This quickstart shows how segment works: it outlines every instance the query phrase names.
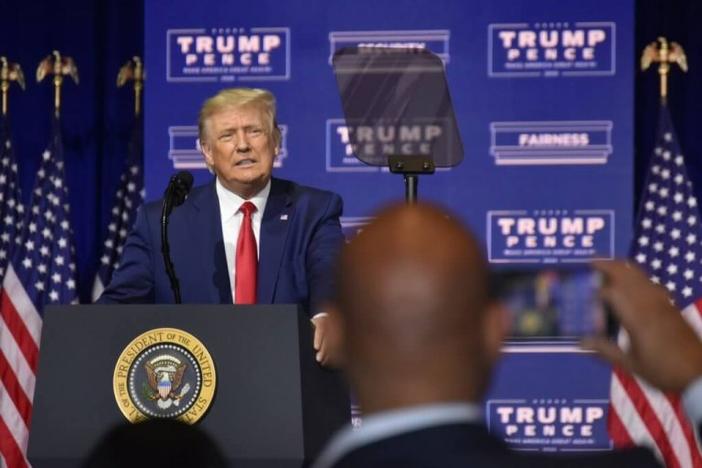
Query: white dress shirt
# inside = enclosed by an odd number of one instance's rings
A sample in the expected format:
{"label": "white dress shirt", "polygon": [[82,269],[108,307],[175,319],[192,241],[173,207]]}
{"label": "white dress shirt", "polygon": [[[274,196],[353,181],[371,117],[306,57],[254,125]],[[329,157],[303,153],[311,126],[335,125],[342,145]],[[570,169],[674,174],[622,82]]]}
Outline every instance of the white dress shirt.
{"label": "white dress shirt", "polygon": [[363,417],[361,428],[355,429],[349,425],[337,433],[326,446],[314,464],[311,468],[328,468],[352,451],[360,447],[401,434],[417,430],[448,424],[471,423],[481,423],[483,419],[482,412],[478,405],[466,402],[446,402],[398,409],[371,414]]}
{"label": "white dress shirt", "polygon": [[252,215],[252,227],[256,241],[257,251],[257,257],[260,257],[260,233],[263,214],[271,188],[271,184],[270,180],[260,192],[248,200],[244,199],[236,194],[225,188],[217,177],[216,184],[216,192],[219,202],[223,238],[226,260],[230,280],[229,282],[232,293],[232,297],[235,301],[234,287],[234,283],[236,264],[236,247],[239,233],[243,218],[243,214],[239,211],[242,204],[247,201],[251,202],[256,206],[256,210]]}

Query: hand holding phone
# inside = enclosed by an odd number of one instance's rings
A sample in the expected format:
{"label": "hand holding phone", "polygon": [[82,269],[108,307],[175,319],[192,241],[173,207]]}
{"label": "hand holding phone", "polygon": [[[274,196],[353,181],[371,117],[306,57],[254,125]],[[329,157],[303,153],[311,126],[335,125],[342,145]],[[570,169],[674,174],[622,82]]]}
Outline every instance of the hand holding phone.
{"label": "hand holding phone", "polygon": [[493,277],[497,284],[498,297],[510,312],[511,320],[511,337],[521,340],[546,339],[552,338],[565,339],[578,339],[585,336],[603,336],[612,332],[612,322],[605,305],[600,299],[600,291],[603,281],[603,274],[587,266],[580,266],[568,268],[548,268],[524,270],[504,270],[496,273]]}
{"label": "hand holding phone", "polygon": [[702,343],[692,327],[683,318],[684,313],[673,305],[665,288],[651,282],[640,268],[622,261],[596,262],[595,267],[608,279],[600,294],[610,306],[612,315],[619,321],[628,334],[628,345],[620,348],[614,341],[600,337],[584,340],[584,347],[595,351],[608,361],[640,376],[654,386],[665,391],[682,391],[694,380],[702,376]]}

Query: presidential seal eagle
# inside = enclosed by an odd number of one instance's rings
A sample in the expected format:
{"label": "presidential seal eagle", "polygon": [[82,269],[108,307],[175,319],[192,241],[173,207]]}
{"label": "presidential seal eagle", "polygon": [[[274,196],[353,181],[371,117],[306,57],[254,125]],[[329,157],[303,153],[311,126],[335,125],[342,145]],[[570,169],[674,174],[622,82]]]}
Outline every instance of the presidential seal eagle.
{"label": "presidential seal eagle", "polygon": [[152,391],[148,396],[150,400],[155,400],[158,407],[164,410],[169,408],[173,405],[178,406],[182,398],[187,394],[191,386],[187,383],[181,388],[182,379],[187,367],[187,365],[174,356],[166,355],[160,355],[148,361],[144,364],[149,386]]}

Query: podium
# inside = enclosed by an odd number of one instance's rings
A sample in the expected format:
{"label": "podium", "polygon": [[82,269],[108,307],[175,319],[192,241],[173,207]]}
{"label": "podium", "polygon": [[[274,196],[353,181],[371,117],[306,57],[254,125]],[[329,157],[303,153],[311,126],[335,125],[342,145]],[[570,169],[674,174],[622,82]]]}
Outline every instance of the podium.
{"label": "podium", "polygon": [[214,439],[233,467],[303,467],[313,460],[334,431],[350,420],[348,391],[339,374],[321,367],[314,359],[311,325],[307,316],[294,305],[91,305],[48,307],[45,314],[28,451],[28,458],[34,468],[57,468],[78,466],[104,434],[112,427],[127,421],[118,405],[113,387],[117,361],[133,339],[152,329],[169,328],[181,330],[197,338],[209,351],[216,373],[216,386],[210,407],[197,424]]}

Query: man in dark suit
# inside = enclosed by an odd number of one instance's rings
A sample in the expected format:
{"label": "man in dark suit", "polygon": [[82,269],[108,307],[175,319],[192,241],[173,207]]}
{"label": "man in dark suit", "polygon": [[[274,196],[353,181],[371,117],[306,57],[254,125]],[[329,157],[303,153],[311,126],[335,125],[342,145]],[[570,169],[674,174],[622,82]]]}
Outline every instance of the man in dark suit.
{"label": "man in dark suit", "polygon": [[[169,242],[175,268],[180,284],[183,303],[301,303],[310,314],[315,327],[314,343],[319,361],[326,362],[324,338],[327,319],[323,309],[331,293],[330,271],[344,239],[339,220],[342,211],[342,201],[338,195],[271,177],[274,160],[279,150],[281,135],[275,120],[275,99],[271,93],[262,89],[234,88],[221,91],[203,104],[199,120],[199,134],[202,151],[207,165],[216,177],[211,183],[194,189],[182,206],[175,208],[169,221]],[[170,303],[174,301],[161,253],[160,226],[161,201],[144,205],[140,211],[133,230],[127,239],[119,266],[98,302],[104,303]]]}
{"label": "man in dark suit", "polygon": [[505,326],[505,315],[499,305],[489,297],[488,268],[477,242],[460,224],[438,209],[425,205],[393,207],[383,212],[344,248],[339,265],[337,308],[330,317],[334,325],[328,339],[345,355],[344,368],[364,414],[362,427],[358,430],[346,429],[335,436],[317,460],[314,468],[398,468],[421,467],[425,468],[557,466],[636,467],[659,466],[652,454],[643,448],[592,456],[552,456],[512,452],[485,429],[480,404],[490,380],[492,368],[499,355]]}

